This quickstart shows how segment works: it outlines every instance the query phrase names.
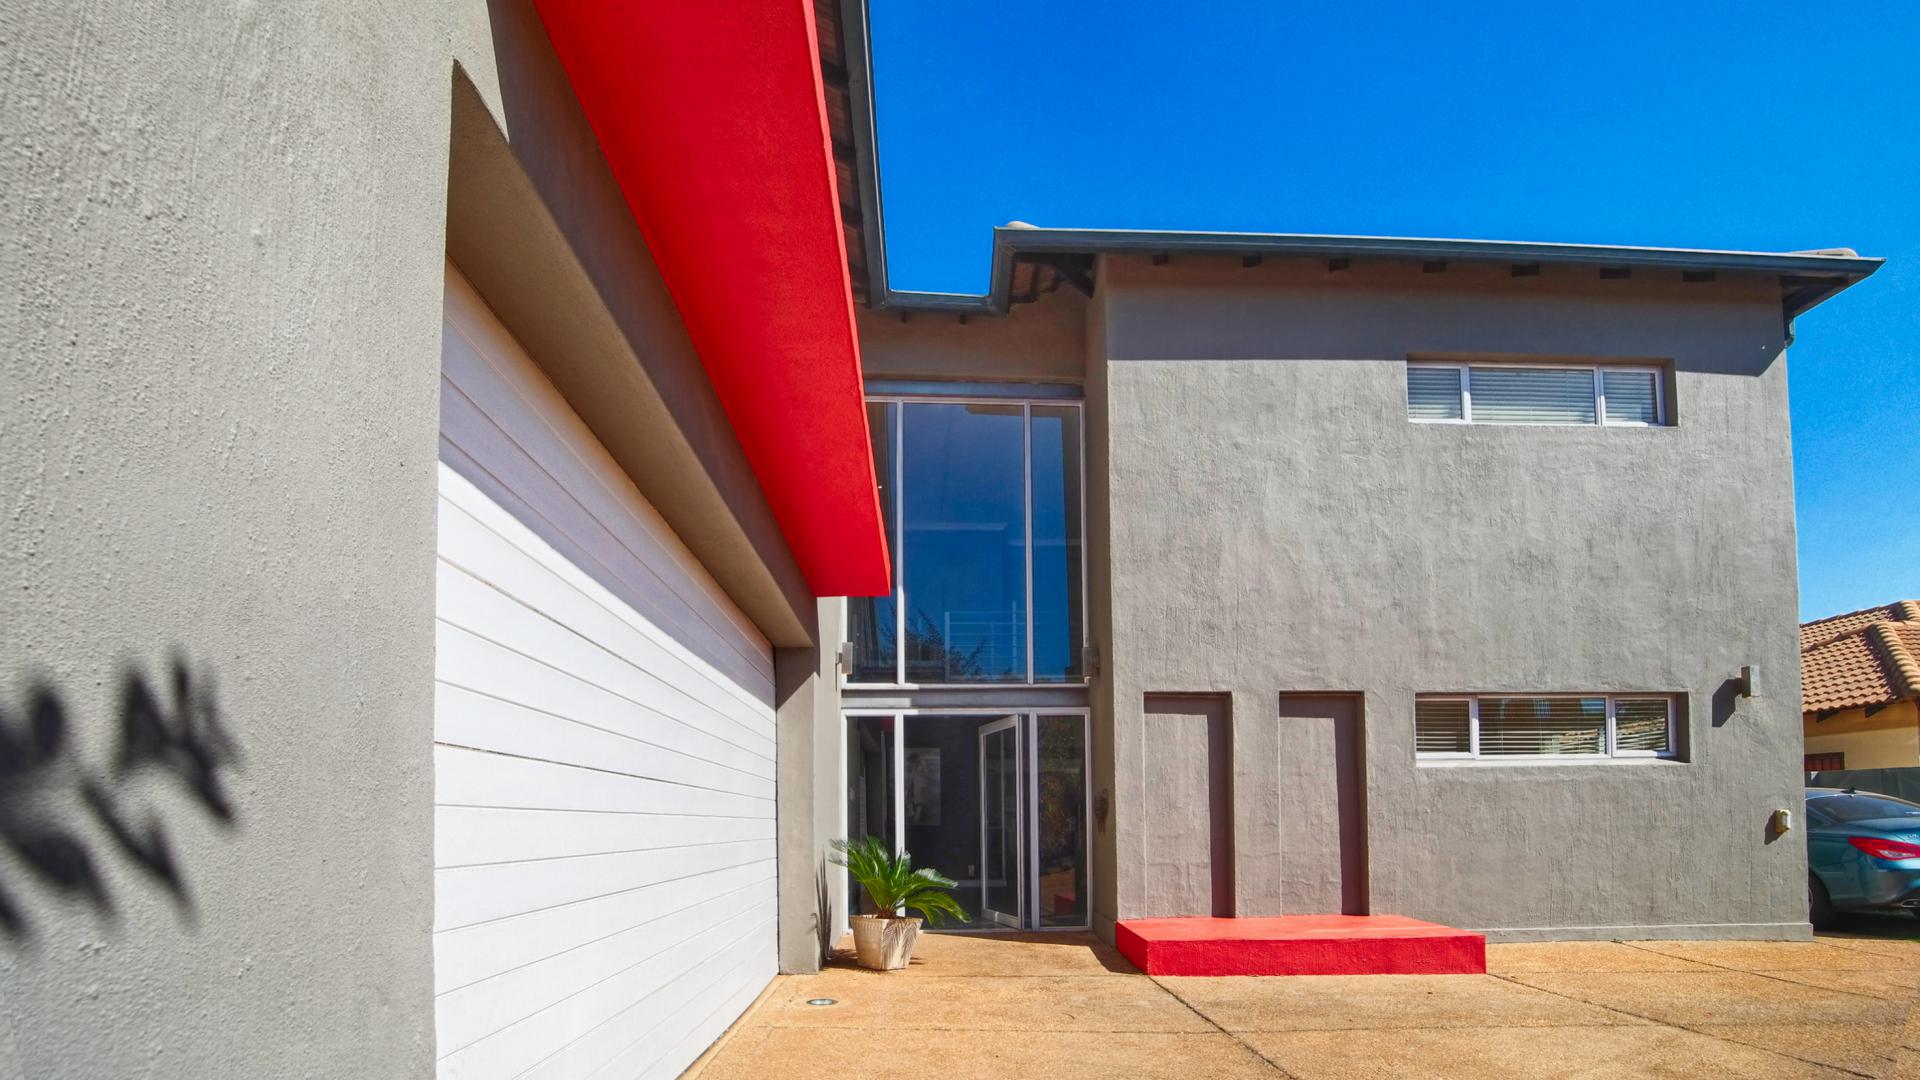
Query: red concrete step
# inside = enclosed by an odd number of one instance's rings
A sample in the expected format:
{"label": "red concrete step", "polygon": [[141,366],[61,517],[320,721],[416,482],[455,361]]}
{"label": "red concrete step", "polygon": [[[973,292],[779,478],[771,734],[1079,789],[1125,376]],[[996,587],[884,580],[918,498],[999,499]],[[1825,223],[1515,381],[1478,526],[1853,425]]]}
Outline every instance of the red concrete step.
{"label": "red concrete step", "polygon": [[1255,918],[1218,918],[1198,917],[1125,920],[1116,925],[1116,946],[1142,972],[1155,975],[1205,975],[1485,974],[1485,935],[1400,916],[1305,915]]}

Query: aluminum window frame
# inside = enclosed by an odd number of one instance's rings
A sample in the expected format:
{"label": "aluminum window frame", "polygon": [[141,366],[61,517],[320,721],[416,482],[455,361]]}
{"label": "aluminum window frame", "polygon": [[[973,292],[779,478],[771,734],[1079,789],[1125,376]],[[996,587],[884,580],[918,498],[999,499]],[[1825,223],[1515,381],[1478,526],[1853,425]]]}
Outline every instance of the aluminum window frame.
{"label": "aluminum window frame", "polygon": [[[846,690],[969,690],[1029,692],[1037,688],[1091,686],[1093,679],[1089,651],[1091,638],[1089,589],[1090,539],[1087,526],[1087,433],[1085,400],[1042,396],[990,396],[978,393],[952,395],[889,393],[867,395],[864,405],[887,404],[899,407],[893,430],[894,527],[892,541],[895,617],[895,682],[852,682],[849,667],[842,666],[839,685]],[[1022,411],[1023,493],[1026,610],[1025,614],[1026,678],[1019,682],[935,683],[906,681],[907,639],[904,460],[906,404],[1019,405]],[[1081,635],[1077,647],[1083,672],[1078,680],[1042,681],[1035,680],[1033,569],[1034,565],[1032,485],[1033,467],[1031,427],[1034,407],[1069,408],[1075,410],[1079,476],[1080,594]],[[850,644],[849,598],[842,598],[842,644]]]}
{"label": "aluminum window frame", "polygon": [[[1658,428],[1670,426],[1666,398],[1665,369],[1657,364],[1637,363],[1591,363],[1536,360],[1443,360],[1409,359],[1405,364],[1406,368],[1450,369],[1458,372],[1460,388],[1460,418],[1422,418],[1411,415],[1411,399],[1405,401],[1408,423],[1428,425],[1469,425],[1526,428]],[[1472,370],[1474,366],[1529,370],[1583,370],[1592,372],[1595,421],[1591,423],[1552,422],[1526,423],[1474,420],[1472,408]],[[1655,414],[1654,422],[1608,419],[1603,375],[1607,373],[1642,373],[1651,376]]]}
{"label": "aluminum window frame", "polygon": [[[1677,723],[1679,694],[1646,691],[1642,692],[1559,692],[1551,693],[1507,692],[1419,694],[1415,696],[1415,756],[1418,763],[1569,764],[1624,761],[1675,760],[1678,756]],[[1482,754],[1480,743],[1480,701],[1491,698],[1538,700],[1582,700],[1601,698],[1605,700],[1605,724],[1602,753],[1594,754]],[[1468,705],[1468,751],[1421,752],[1418,748],[1418,705],[1423,702],[1460,702]],[[1666,705],[1666,749],[1657,751],[1621,749],[1618,744],[1617,705],[1620,701],[1660,701]]]}

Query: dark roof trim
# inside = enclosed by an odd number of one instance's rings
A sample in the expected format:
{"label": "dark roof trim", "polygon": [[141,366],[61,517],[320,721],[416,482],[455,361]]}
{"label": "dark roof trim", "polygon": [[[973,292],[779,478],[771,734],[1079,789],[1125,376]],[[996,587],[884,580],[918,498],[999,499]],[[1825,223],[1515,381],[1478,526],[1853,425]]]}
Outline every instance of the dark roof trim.
{"label": "dark roof trim", "polygon": [[1005,313],[1010,308],[1014,261],[1051,255],[1124,253],[1359,258],[1523,264],[1552,263],[1614,268],[1636,267],[1777,277],[1782,290],[1782,311],[1790,339],[1792,319],[1875,272],[1885,260],[1861,257],[1849,250],[1779,253],[1522,242],[1363,236],[1040,228],[1018,225],[995,227],[989,291],[986,295],[894,291],[888,280],[874,114],[868,0],[839,0],[852,131],[863,219],[871,307],[937,311]]}
{"label": "dark roof trim", "polygon": [[1784,313],[1789,320],[1877,270],[1885,260],[1860,257],[1847,251],[1779,253],[1425,238],[1136,230],[1050,229],[1014,225],[995,228],[990,292],[983,296],[888,292],[886,302],[893,306],[963,310],[969,307],[1005,313],[1015,259],[1056,254],[1182,254],[1354,258],[1518,264],[1548,263],[1776,276],[1782,281]]}
{"label": "dark roof trim", "polygon": [[988,398],[1079,401],[1084,399],[1084,389],[1078,384],[1043,382],[989,382],[895,379],[867,379],[866,391],[869,396]]}
{"label": "dark roof trim", "polygon": [[[874,307],[894,306],[888,280],[876,137],[869,22],[867,0],[839,0],[839,24],[846,69],[845,81],[849,112],[848,121],[854,153],[854,170],[858,180],[858,196],[868,280],[868,294]],[[841,192],[843,201],[850,194]]]}

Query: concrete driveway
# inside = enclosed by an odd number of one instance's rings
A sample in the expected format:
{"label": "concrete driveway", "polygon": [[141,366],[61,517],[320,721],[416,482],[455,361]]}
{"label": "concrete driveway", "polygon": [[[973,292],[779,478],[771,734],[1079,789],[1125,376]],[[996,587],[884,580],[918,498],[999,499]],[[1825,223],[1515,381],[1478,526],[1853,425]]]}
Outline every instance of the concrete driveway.
{"label": "concrete driveway", "polygon": [[1920,922],[1798,943],[1666,942],[1491,945],[1486,976],[1344,976],[1269,978],[1151,978],[1138,973],[1114,951],[1085,935],[923,936],[912,968],[892,975],[863,971],[842,960],[815,976],[784,976],[687,1075],[706,1080],[843,1078],[908,1070],[942,1080],[1107,1077],[1679,1077],[1876,1077],[1920,1074],[1920,1021],[1910,1022],[1920,970]]}

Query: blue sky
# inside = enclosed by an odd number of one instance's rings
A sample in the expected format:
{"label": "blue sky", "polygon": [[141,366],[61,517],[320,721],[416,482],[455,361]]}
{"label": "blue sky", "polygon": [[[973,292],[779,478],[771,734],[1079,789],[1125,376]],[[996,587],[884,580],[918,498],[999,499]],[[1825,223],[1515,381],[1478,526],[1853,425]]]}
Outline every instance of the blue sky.
{"label": "blue sky", "polygon": [[1038,225],[1436,236],[1774,250],[1845,246],[1890,260],[1878,275],[1799,319],[1790,361],[1803,620],[1920,594],[1920,150],[1920,9],[1907,0],[1886,3],[1565,5],[1190,3],[870,0],[891,284],[897,289],[984,292],[992,226],[1018,218]]}

